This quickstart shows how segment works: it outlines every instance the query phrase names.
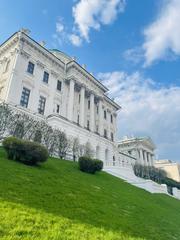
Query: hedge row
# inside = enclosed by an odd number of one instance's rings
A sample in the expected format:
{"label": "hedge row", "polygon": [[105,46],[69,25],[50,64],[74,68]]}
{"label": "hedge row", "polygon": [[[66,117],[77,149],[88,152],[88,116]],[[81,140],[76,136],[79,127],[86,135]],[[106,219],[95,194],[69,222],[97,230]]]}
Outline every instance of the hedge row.
{"label": "hedge row", "polygon": [[36,165],[37,163],[41,163],[46,161],[48,158],[48,153],[47,149],[43,146],[37,143],[29,141],[25,141],[14,137],[8,137],[3,141],[3,145],[7,153],[8,159],[14,160],[29,165]]}
{"label": "hedge row", "polygon": [[81,171],[94,174],[95,172],[100,171],[101,171],[103,167],[103,163],[102,161],[97,159],[93,159],[87,156],[82,156],[81,158],[80,156],[78,163],[79,163],[79,167]]}

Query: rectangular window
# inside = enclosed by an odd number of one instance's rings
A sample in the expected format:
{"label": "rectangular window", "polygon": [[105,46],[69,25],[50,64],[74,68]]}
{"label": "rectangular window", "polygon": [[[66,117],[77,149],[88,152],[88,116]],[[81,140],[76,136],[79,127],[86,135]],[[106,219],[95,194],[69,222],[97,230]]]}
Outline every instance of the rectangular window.
{"label": "rectangular window", "polygon": [[43,81],[44,83],[48,83],[49,77],[49,73],[48,73],[45,71],[44,70]]}
{"label": "rectangular window", "polygon": [[58,113],[59,115],[60,109],[60,105],[58,103],[56,106],[56,113]]}
{"label": "rectangular window", "polygon": [[104,119],[106,119],[107,115],[106,110],[104,110]]}
{"label": "rectangular window", "polygon": [[79,113],[77,119],[77,123],[79,126]]}
{"label": "rectangular window", "polygon": [[87,128],[89,131],[89,120],[87,120]]}
{"label": "rectangular window", "polygon": [[62,86],[62,82],[58,80],[57,83],[57,90],[60,91],[61,91]]}
{"label": "rectangular window", "polygon": [[97,115],[99,112],[99,106],[97,106],[96,111]]}
{"label": "rectangular window", "polygon": [[40,96],[39,102],[38,113],[44,115],[46,100],[46,98],[42,96]]}
{"label": "rectangular window", "polygon": [[20,104],[20,105],[27,108],[28,106],[29,98],[30,94],[30,90],[24,87],[23,88],[21,97]]}
{"label": "rectangular window", "polygon": [[81,97],[80,93],[79,96],[79,102],[80,104]]}
{"label": "rectangular window", "polygon": [[27,72],[31,74],[33,74],[35,65],[31,62],[29,62],[28,65]]}
{"label": "rectangular window", "polygon": [[88,100],[88,109],[90,109],[90,100]]}
{"label": "rectangular window", "polygon": [[114,141],[114,136],[112,132],[111,133],[111,140]]}
{"label": "rectangular window", "polygon": [[113,115],[111,113],[111,123],[113,123]]}
{"label": "rectangular window", "polygon": [[108,130],[104,129],[104,137],[107,138],[107,131]]}

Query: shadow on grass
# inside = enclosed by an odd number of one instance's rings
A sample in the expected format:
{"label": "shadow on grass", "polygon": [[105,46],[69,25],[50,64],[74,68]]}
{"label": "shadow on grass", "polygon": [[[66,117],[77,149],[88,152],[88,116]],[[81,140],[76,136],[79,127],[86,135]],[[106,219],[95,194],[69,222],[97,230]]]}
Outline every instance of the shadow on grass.
{"label": "shadow on grass", "polygon": [[95,175],[87,174],[79,171],[76,163],[55,159],[49,159],[47,163],[37,167],[31,167],[5,159],[5,154],[0,150],[0,197],[6,201],[20,204],[58,216],[62,216],[71,220],[104,229],[108,231],[122,232],[130,236],[142,238],[149,240],[159,240],[172,239],[171,237],[174,232],[180,237],[180,232],[177,221],[180,221],[180,215],[177,211],[178,207],[180,210],[180,202],[165,196],[159,195],[155,196],[144,191],[136,188],[122,181],[103,172]]}

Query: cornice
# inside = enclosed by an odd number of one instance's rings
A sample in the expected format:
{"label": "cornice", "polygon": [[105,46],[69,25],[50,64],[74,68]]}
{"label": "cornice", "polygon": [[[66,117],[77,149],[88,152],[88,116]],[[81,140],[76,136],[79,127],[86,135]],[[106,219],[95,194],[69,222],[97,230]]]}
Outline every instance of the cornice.
{"label": "cornice", "polygon": [[3,54],[18,42],[18,38],[19,40],[17,33],[12,36],[6,41],[0,45],[0,56]]}
{"label": "cornice", "polygon": [[84,77],[89,80],[104,92],[107,92],[108,90],[108,88],[106,87],[94,77],[87,71],[76,62],[74,61],[70,61],[72,62],[67,63],[66,71],[68,72],[69,70],[74,68],[77,71]]}
{"label": "cornice", "polygon": [[60,68],[64,71],[65,67],[65,63],[64,63],[50,52],[45,48],[38,43],[34,40],[28,36],[24,33],[21,33],[20,41],[27,44],[33,49],[36,51],[37,51],[41,54],[47,59],[53,63],[51,64],[53,64]]}
{"label": "cornice", "polygon": [[80,91],[80,90],[82,87],[85,88],[85,95],[87,98],[90,97],[91,93],[92,94],[94,95],[96,99],[100,100],[101,98],[101,100],[104,99],[100,96],[94,91],[89,88],[83,83],[82,83],[78,80],[79,79],[73,76],[71,76],[65,79],[65,83],[68,84],[71,82],[69,81],[74,81],[75,83],[75,90]]}

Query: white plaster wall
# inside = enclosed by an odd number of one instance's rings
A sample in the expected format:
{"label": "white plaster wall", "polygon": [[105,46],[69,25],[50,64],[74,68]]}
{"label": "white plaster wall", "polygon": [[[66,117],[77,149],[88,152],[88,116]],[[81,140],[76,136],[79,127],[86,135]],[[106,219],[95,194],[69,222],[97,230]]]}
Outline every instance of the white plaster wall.
{"label": "white plaster wall", "polygon": [[79,138],[80,144],[85,145],[89,141],[94,152],[94,157],[96,157],[96,151],[97,145],[99,148],[99,156],[101,160],[105,163],[106,159],[105,158],[105,151],[107,148],[108,152],[108,157],[109,155],[108,161],[113,161],[113,156],[117,157],[116,155],[115,146],[112,142],[103,138],[96,134],[91,132],[63,119],[60,117],[53,116],[48,119],[49,124],[54,128],[57,128],[64,132],[65,132],[69,139],[71,139],[77,137]]}

